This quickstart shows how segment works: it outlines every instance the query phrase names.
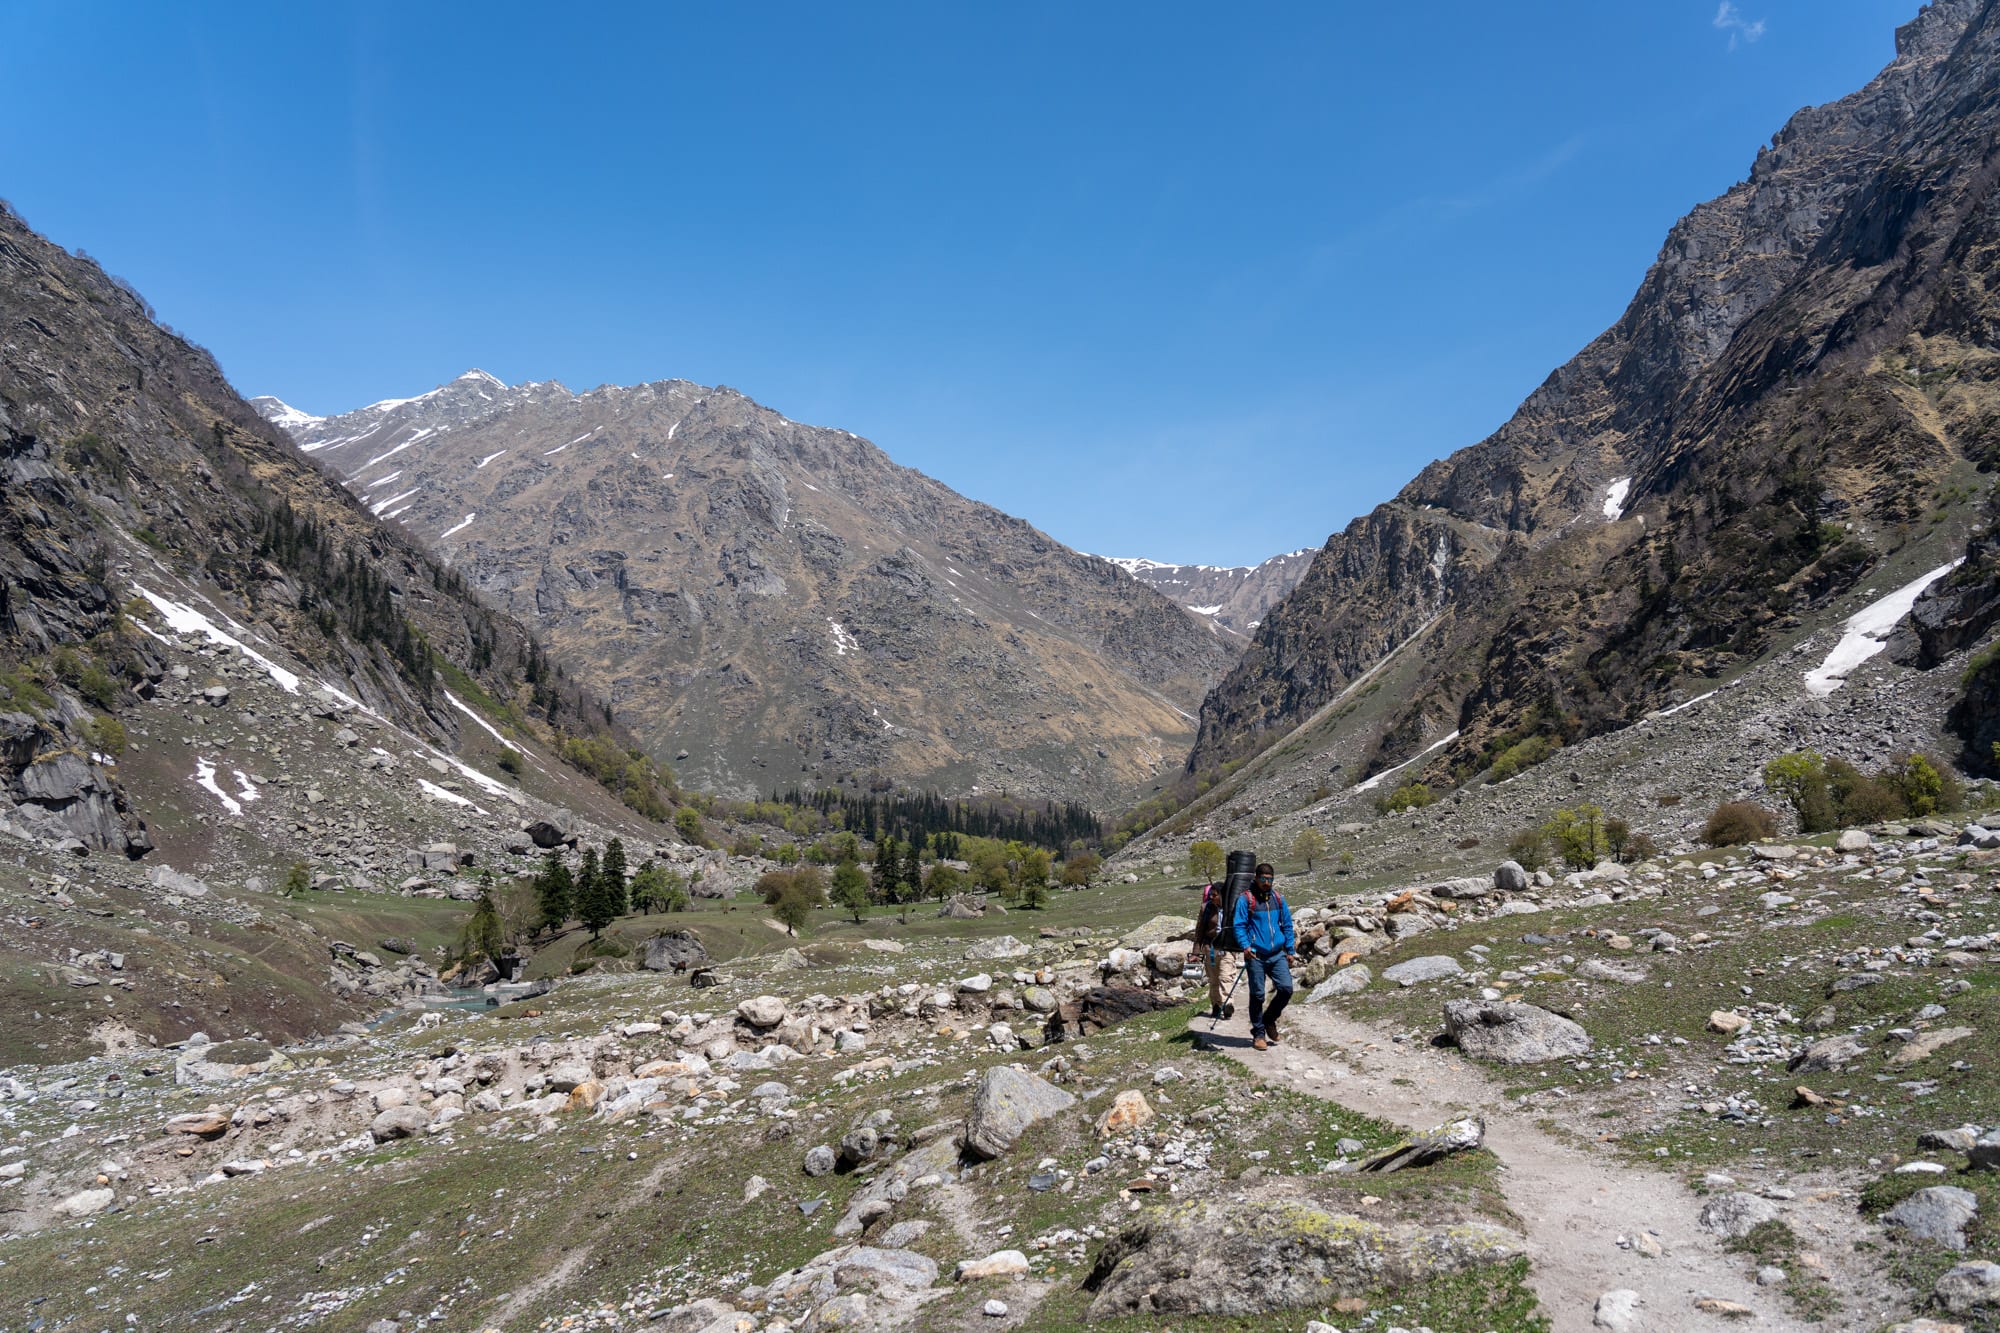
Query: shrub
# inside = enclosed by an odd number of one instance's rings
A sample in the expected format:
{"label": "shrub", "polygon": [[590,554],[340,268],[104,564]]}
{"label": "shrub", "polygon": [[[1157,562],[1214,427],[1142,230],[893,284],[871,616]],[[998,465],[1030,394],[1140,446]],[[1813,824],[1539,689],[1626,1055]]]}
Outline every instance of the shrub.
{"label": "shrub", "polygon": [[1625,859],[1630,863],[1637,863],[1653,859],[1659,855],[1659,849],[1655,841],[1650,835],[1640,832],[1632,835],[1625,848]]}
{"label": "shrub", "polygon": [[1745,801],[1723,802],[1714,810],[1704,826],[1703,841],[1712,847],[1739,846],[1775,837],[1779,822],[1774,813],[1759,803]]}
{"label": "shrub", "polygon": [[1225,866],[1225,854],[1220,845],[1211,840],[1203,839],[1195,842],[1189,847],[1188,864],[1190,871],[1195,877],[1212,881],[1223,873]]}
{"label": "shrub", "polygon": [[1554,851],[1571,868],[1580,870],[1592,867],[1602,858],[1605,848],[1602,809],[1589,803],[1572,809],[1558,809],[1543,826],[1543,834]]}
{"label": "shrub", "polygon": [[674,827],[683,840],[691,844],[705,848],[711,846],[704,821],[698,811],[690,807],[683,807],[674,814]]}
{"label": "shrub", "polygon": [[1377,802],[1378,813],[1389,814],[1427,807],[1435,802],[1437,798],[1430,788],[1424,783],[1413,781],[1402,784],[1386,797]]}
{"label": "shrub", "polygon": [[280,890],[284,897],[293,898],[301,896],[310,889],[310,876],[307,866],[301,862],[294,862],[289,868]]}
{"label": "shrub", "polygon": [[1558,744],[1546,735],[1533,735],[1507,748],[1496,758],[1488,773],[1488,780],[1493,783],[1503,782],[1544,761],[1556,750]]}
{"label": "shrub", "polygon": [[1539,829],[1530,828],[1520,831],[1511,838],[1507,846],[1507,857],[1531,873],[1544,868],[1548,860],[1547,842]]}
{"label": "shrub", "polygon": [[80,728],[83,739],[94,750],[113,756],[122,754],[128,744],[126,730],[118,719],[107,715],[85,719]]}
{"label": "shrub", "polygon": [[1894,757],[1878,778],[1896,789],[1911,814],[1922,816],[1961,809],[1965,803],[1962,785],[1948,764],[1925,753],[1906,753]]}
{"label": "shrub", "polygon": [[510,748],[504,749],[496,762],[503,771],[518,779],[521,775],[523,770],[523,763],[519,753]]}
{"label": "shrub", "polygon": [[1793,807],[1802,832],[1815,833],[1830,830],[1840,823],[1840,814],[1831,791],[1823,758],[1815,752],[1807,751],[1782,755],[1766,765],[1763,776],[1766,787],[1786,800]]}
{"label": "shrub", "polygon": [[1603,838],[1605,846],[1615,860],[1624,862],[1632,837],[1632,832],[1627,821],[1619,817],[1606,818],[1603,824]]}

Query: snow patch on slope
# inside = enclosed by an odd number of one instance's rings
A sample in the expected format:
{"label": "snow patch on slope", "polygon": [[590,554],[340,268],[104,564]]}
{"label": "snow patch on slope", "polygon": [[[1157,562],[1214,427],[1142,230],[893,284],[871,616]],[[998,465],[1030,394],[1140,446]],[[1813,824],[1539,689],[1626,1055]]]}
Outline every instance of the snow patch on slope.
{"label": "snow patch on slope", "polygon": [[1618,522],[1623,515],[1626,501],[1631,489],[1633,478],[1627,477],[1613,481],[1608,488],[1602,507],[1604,518],[1610,522]]}
{"label": "snow patch on slope", "polygon": [[212,643],[235,648],[246,657],[260,665],[275,682],[288,693],[298,694],[301,678],[245,644],[239,639],[224,631],[199,612],[190,607],[174,602],[135,583],[134,590],[151,604],[171,629],[178,633],[200,633]]}
{"label": "snow patch on slope", "polygon": [[1932,570],[1850,616],[1844,623],[1842,637],[1818,668],[1804,675],[1806,692],[1817,697],[1825,697],[1836,691],[1852,671],[1884,649],[1891,634],[1925,589],[1963,563],[1962,558]]}

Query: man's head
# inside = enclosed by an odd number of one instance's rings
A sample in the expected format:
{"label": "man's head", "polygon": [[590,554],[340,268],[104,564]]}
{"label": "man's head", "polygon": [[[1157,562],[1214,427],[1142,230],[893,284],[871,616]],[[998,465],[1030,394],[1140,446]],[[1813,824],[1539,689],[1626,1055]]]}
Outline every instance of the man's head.
{"label": "man's head", "polygon": [[1253,883],[1253,891],[1260,897],[1268,896],[1272,892],[1275,881],[1275,869],[1270,863],[1260,863],[1255,869]]}

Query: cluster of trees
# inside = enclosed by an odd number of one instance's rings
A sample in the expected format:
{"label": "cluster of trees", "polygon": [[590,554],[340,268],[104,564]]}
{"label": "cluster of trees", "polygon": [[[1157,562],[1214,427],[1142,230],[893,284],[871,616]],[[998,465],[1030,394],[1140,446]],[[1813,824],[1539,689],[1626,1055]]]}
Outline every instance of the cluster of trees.
{"label": "cluster of trees", "polygon": [[631,912],[684,911],[689,905],[687,886],[682,877],[649,859],[635,873],[628,876],[626,855],[622,840],[613,837],[600,854],[595,846],[584,849],[579,870],[572,874],[559,849],[550,851],[532,885],[540,910],[540,925],[543,930],[556,931],[573,918],[598,936],[606,925]]}
{"label": "cluster of trees", "polygon": [[258,553],[291,573],[301,585],[300,606],[329,640],[341,629],[358,642],[382,645],[407,683],[424,699],[433,694],[433,653],[427,639],[401,614],[395,592],[351,546],[339,552],[326,528],[308,516],[300,516],[285,498],[259,516]]}
{"label": "cluster of trees", "polygon": [[1897,754],[1875,774],[1867,774],[1843,759],[1827,759],[1812,750],[1785,754],[1767,763],[1763,775],[1765,787],[1791,806],[1805,834],[1905,817],[1920,817],[1963,809],[1965,794],[1961,783],[1948,763],[1920,751]]}
{"label": "cluster of trees", "polygon": [[782,828],[796,837],[810,837],[832,830],[852,831],[862,842],[873,843],[885,835],[917,843],[940,834],[1021,843],[1057,850],[1078,842],[1094,845],[1103,837],[1103,824],[1089,808],[1077,802],[1031,804],[1006,799],[972,800],[944,797],[932,792],[913,794],[894,792],[852,793],[830,787],[811,790],[774,791],[768,801],[737,803],[718,800],[709,803],[710,814]]}
{"label": "cluster of trees", "polygon": [[1573,870],[1589,869],[1607,858],[1628,864],[1658,856],[1658,847],[1650,835],[1632,830],[1628,821],[1618,816],[1608,816],[1598,805],[1587,803],[1557,810],[1538,826],[1520,831],[1508,842],[1507,856],[1532,873],[1556,861]]}

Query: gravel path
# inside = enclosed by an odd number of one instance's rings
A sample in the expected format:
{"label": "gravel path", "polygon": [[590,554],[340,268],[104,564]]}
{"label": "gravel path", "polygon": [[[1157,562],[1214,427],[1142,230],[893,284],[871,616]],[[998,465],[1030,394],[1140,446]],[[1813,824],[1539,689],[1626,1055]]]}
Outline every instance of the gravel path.
{"label": "gravel path", "polygon": [[[1593,1333],[1595,1303],[1606,1290],[1627,1289],[1640,1295],[1636,1330],[1700,1329],[1751,1326],[1764,1330],[1878,1329],[1904,1305],[1891,1285],[1851,1245],[1875,1229],[1859,1220],[1848,1195],[1807,1193],[1780,1204],[1782,1216],[1827,1265],[1843,1308],[1822,1323],[1797,1319],[1781,1289],[1757,1286],[1750,1256],[1730,1253],[1697,1222],[1704,1201],[1670,1175],[1633,1166],[1608,1151],[1594,1154],[1544,1126],[1552,1120],[1542,1109],[1526,1110],[1506,1100],[1497,1084],[1453,1052],[1391,1041],[1374,1029],[1323,1008],[1300,1005],[1287,1015],[1287,1042],[1266,1053],[1253,1053],[1232,1022],[1212,1040],[1268,1080],[1416,1130],[1468,1113],[1485,1118],[1487,1146],[1499,1157],[1506,1200],[1526,1227],[1532,1284],[1557,1333]],[[1712,1315],[1695,1309],[1704,1295],[1750,1306],[1755,1320]],[[1658,1238],[1665,1253],[1652,1259],[1616,1243],[1648,1230]],[[1755,1181],[1739,1175],[1747,1190]]]}

